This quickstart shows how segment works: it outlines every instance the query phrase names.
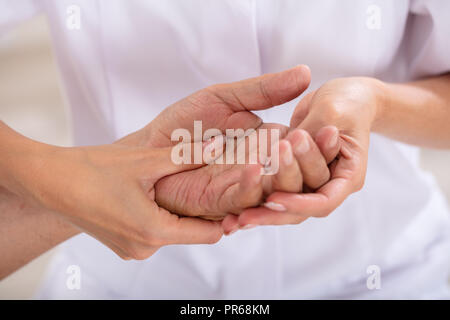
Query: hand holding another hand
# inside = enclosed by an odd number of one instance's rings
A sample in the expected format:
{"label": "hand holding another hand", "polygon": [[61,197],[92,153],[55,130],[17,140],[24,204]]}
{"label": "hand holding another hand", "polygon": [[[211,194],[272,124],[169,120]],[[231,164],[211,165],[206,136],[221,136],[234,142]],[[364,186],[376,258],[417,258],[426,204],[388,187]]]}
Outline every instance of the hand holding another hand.
{"label": "hand holding another hand", "polygon": [[[333,82],[308,95],[299,103],[289,128],[275,124],[265,124],[251,111],[269,108],[289,101],[300,95],[309,86],[310,72],[307,67],[299,66],[289,70],[229,84],[215,85],[199,91],[167,108],[146,127],[110,145],[90,147],[60,148],[35,142],[18,135],[5,126],[2,130],[3,145],[9,153],[2,160],[2,167],[10,169],[0,173],[2,186],[23,198],[35,207],[55,212],[80,230],[92,235],[125,259],[146,259],[162,246],[173,244],[215,243],[224,235],[250,225],[298,223],[312,216],[324,216],[333,210],[350,193],[359,188],[364,175],[367,153],[369,126],[374,117],[370,107],[360,111],[356,120],[354,114],[358,106],[367,102],[361,98],[372,92],[359,81]],[[246,142],[258,135],[256,148],[245,149],[244,159],[256,151],[258,162],[251,164],[231,163],[223,164],[217,163],[175,164],[172,158],[173,147],[179,143],[170,138],[175,129],[185,128],[194,136],[194,121],[201,121],[204,130],[215,129],[225,133],[227,129],[249,130],[250,134],[240,140]],[[259,134],[266,129],[279,131],[281,141],[261,141]],[[182,142],[202,150],[216,141],[192,140]],[[261,149],[269,149],[276,145],[280,157],[260,158]],[[262,174],[265,161],[277,162],[277,170],[271,175]],[[225,148],[222,152],[227,155],[230,150]]]}
{"label": "hand holding another hand", "polygon": [[[238,218],[230,217],[223,222],[225,230],[235,225],[296,224],[300,223],[311,217],[325,217],[335,210],[349,195],[361,189],[364,183],[367,165],[370,132],[379,115],[380,110],[383,105],[382,83],[377,80],[368,78],[345,78],[330,81],[317,90],[306,95],[299,103],[291,120],[291,127],[301,129],[304,135],[308,132],[315,140],[330,167],[331,177],[330,181],[321,186],[315,192],[299,194],[276,192],[270,195],[266,200],[269,206],[247,209]],[[315,170],[302,167],[302,171],[304,175]],[[297,139],[291,132],[289,139],[294,144]],[[316,161],[317,169],[324,166]],[[269,210],[271,206],[282,213]]]}
{"label": "hand holding another hand", "polygon": [[[90,147],[63,148],[51,146],[32,141],[15,133],[5,126],[1,131],[7,156],[3,157],[2,168],[10,168],[0,173],[4,186],[36,207],[55,212],[79,229],[98,239],[123,258],[144,259],[150,256],[163,245],[183,243],[213,243],[219,240],[223,233],[220,223],[197,218],[194,216],[221,217],[230,212],[240,213],[243,209],[256,205],[261,201],[264,192],[269,193],[274,190],[287,191],[300,191],[301,185],[298,180],[291,177],[291,173],[299,175],[299,166],[294,162],[281,166],[280,174],[270,177],[261,177],[261,165],[213,165],[195,164],[175,165],[171,158],[173,143],[170,139],[170,133],[177,128],[191,128],[195,120],[202,120],[205,128],[226,129],[230,128],[261,129],[262,121],[249,111],[266,108],[289,101],[302,93],[309,83],[309,69],[302,66],[276,74],[266,75],[232,84],[218,85],[202,90],[168,108],[146,127],[110,145]],[[284,157],[293,157],[291,148],[286,140],[280,144]],[[205,147],[203,141],[193,142]],[[164,203],[168,208],[159,204]]]}

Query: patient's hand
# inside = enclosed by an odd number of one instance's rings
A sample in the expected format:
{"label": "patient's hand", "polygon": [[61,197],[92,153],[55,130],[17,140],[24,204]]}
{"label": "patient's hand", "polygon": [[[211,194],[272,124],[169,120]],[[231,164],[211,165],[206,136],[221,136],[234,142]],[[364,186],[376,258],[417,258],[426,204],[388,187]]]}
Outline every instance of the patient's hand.
{"label": "patient's hand", "polygon": [[[294,157],[290,143],[285,140],[279,141],[279,149],[280,157],[272,155],[270,165],[265,168],[260,164],[268,162],[267,157],[259,157],[259,150],[264,142],[267,150],[271,149],[272,142],[259,140],[258,135],[263,130],[277,130],[281,137],[285,137],[288,128],[280,125],[272,124],[263,124],[248,137],[239,139],[234,143],[246,148],[238,152],[236,147],[232,148],[227,147],[223,153],[221,163],[214,162],[207,166],[195,170],[187,171],[161,179],[156,186],[156,199],[159,204],[170,211],[183,215],[196,216],[214,220],[223,219],[227,213],[239,214],[243,209],[260,204],[264,197],[275,191],[300,192],[302,188],[302,179],[299,167]],[[229,152],[233,152],[236,157],[232,163],[224,164]],[[250,154],[255,156],[257,164],[236,164],[239,163],[248,163]],[[257,143],[252,147],[249,142],[253,137]],[[262,174],[266,170],[273,171],[271,175]],[[237,163],[237,159],[244,160]]]}
{"label": "patient's hand", "polygon": [[[202,121],[203,130],[216,128],[223,132],[227,129],[250,129],[279,128],[281,137],[286,136],[288,128],[283,126],[262,124],[262,120],[250,111],[268,108],[289,101],[301,94],[309,84],[310,78],[309,69],[302,65],[289,70],[229,84],[216,85],[200,91],[176,103],[165,110],[145,128],[126,138],[122,143],[147,145],[161,147],[176,144],[170,138],[173,131],[180,128],[188,129],[194,136],[194,121]],[[163,178],[156,185],[155,196],[158,203],[170,211],[183,215],[200,216],[212,219],[221,219],[228,213],[239,214],[243,209],[259,205],[265,196],[275,191],[300,192],[304,184],[297,160],[302,150],[292,148],[291,143],[286,140],[281,140],[279,145],[280,155],[279,169],[277,175],[261,176],[261,165],[214,164],[198,169]],[[325,165],[325,170],[305,176],[308,180],[312,177],[316,184],[323,184],[329,177],[328,169]],[[318,161],[322,157],[317,147],[312,147],[309,153],[311,157],[302,157],[309,161],[314,160]]]}
{"label": "patient's hand", "polygon": [[[293,193],[300,193],[304,187],[310,190],[320,187],[329,180],[330,174],[325,158],[320,149],[307,132],[300,130],[294,130],[287,135],[288,128],[280,125],[272,124],[264,124],[251,135],[257,136],[258,132],[264,129],[279,130],[282,139],[279,143],[279,156],[273,154],[271,166],[276,174],[260,176],[262,165],[219,164],[215,163],[195,170],[187,171],[163,178],[156,184],[156,199],[159,204],[170,211],[183,215],[198,216],[213,220],[221,220],[228,214],[240,214],[244,209],[260,205],[267,196],[277,191]],[[258,154],[258,149],[248,148],[246,155],[254,153]],[[273,210],[280,210],[276,205],[268,203],[268,206]],[[302,148],[305,142],[309,144],[308,150]],[[263,141],[258,141],[257,148],[261,148]],[[251,145],[246,138],[245,147]],[[227,233],[233,232],[225,225]],[[292,141],[287,141],[286,136]]]}

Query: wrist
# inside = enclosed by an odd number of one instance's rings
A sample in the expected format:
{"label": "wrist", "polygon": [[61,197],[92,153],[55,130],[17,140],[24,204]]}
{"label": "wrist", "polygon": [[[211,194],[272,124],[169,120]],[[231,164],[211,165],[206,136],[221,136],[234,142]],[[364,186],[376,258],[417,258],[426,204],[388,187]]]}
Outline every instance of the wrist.
{"label": "wrist", "polygon": [[37,174],[42,166],[43,162],[43,155],[49,152],[54,147],[37,142],[23,136],[16,132],[0,121],[0,152],[2,155],[0,158],[0,186],[10,191],[27,199],[32,198],[33,182],[39,178]]}
{"label": "wrist", "polygon": [[371,86],[374,96],[375,103],[373,104],[374,108],[372,121],[371,124],[371,131],[377,132],[382,125],[382,124],[388,104],[388,84],[378,79],[372,78],[371,81]]}

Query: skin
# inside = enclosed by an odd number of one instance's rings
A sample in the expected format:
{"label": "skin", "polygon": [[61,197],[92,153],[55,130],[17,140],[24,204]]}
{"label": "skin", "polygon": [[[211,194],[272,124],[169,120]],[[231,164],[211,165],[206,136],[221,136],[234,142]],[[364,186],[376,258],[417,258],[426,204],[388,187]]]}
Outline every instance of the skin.
{"label": "skin", "polygon": [[[146,127],[133,135],[133,139],[140,141],[140,145],[157,147],[174,145],[170,138],[172,131],[178,128],[188,128],[193,136],[193,120],[203,119],[203,129],[216,128],[223,132],[230,128],[256,129],[269,128],[279,128],[282,138],[287,135],[289,128],[275,124],[263,124],[260,118],[248,111],[260,110],[287,102],[298,96],[308,87],[310,79],[310,69],[304,66],[299,66],[286,71],[232,83],[216,85],[195,93],[165,110]],[[166,177],[156,183],[156,201],[171,211],[186,216],[195,216],[215,220],[222,220],[228,213],[239,214],[243,209],[259,205],[264,198],[275,191],[300,192],[303,186],[302,173],[300,169],[302,160],[295,158],[290,142],[285,139],[280,142],[280,159],[297,159],[291,163],[280,162],[279,173],[273,176],[260,176],[261,165],[212,165]],[[314,159],[324,159],[320,149],[317,147],[309,152]],[[323,172],[318,172],[322,177],[315,178],[315,173],[310,174],[312,180],[323,179]],[[236,230],[228,230],[224,233],[228,234]],[[324,135],[323,144],[329,137]],[[329,174],[326,165],[323,169]]]}
{"label": "skin", "polygon": [[[4,277],[25,263],[59,243],[80,232],[88,233],[103,243],[124,259],[146,259],[164,245],[179,244],[216,243],[224,233],[220,223],[197,218],[198,216],[221,219],[228,212],[240,213],[243,209],[257,205],[262,201],[265,194],[275,191],[299,192],[302,187],[300,163],[296,161],[289,140],[280,141],[281,157],[292,161],[282,161],[278,175],[262,178],[260,165],[174,165],[170,157],[174,142],[170,141],[170,133],[177,128],[192,128],[193,120],[203,120],[203,128],[251,128],[257,130],[265,126],[260,119],[249,111],[267,108],[286,102],[300,95],[309,86],[310,70],[303,65],[280,73],[268,75],[231,84],[218,85],[201,90],[169,107],[146,127],[110,145],[91,147],[61,148],[44,144],[25,138],[0,122],[0,147],[4,156],[0,159],[0,177],[4,212],[0,226],[2,237],[1,255],[9,257],[0,262],[0,277]],[[205,149],[205,142],[192,142]],[[181,204],[171,209],[170,204]],[[288,128],[278,127],[286,133]],[[317,148],[317,157],[321,156]]]}
{"label": "skin", "polygon": [[95,237],[113,250],[124,259],[130,258],[141,259],[151,255],[162,245],[184,243],[213,243],[219,240],[222,234],[222,228],[216,223],[194,218],[181,218],[156,205],[154,193],[154,184],[162,177],[179,172],[196,168],[203,165],[175,165],[170,158],[171,148],[147,148],[114,144],[94,147],[62,148],[47,145],[32,141],[3,126],[2,131],[2,145],[7,151],[1,161],[3,168],[9,168],[0,174],[4,188],[15,194],[33,207],[44,209],[56,213],[83,231]]}
{"label": "skin", "polygon": [[47,210],[29,205],[24,199],[3,188],[0,188],[0,230],[0,242],[2,245],[0,251],[2,257],[0,265],[0,279],[4,278],[42,253],[75,235],[79,233],[80,231],[61,217]]}
{"label": "skin", "polygon": [[[334,160],[334,148],[329,148],[330,152],[324,154],[330,166],[331,180],[312,193],[297,194],[281,192],[272,193],[265,201],[277,206],[277,211],[262,206],[245,210],[239,217],[230,216],[225,219],[223,224],[225,230],[234,229],[238,226],[297,224],[311,217],[325,217],[332,213],[349,195],[363,188],[366,173],[370,133],[375,132],[397,140],[418,146],[440,148],[450,148],[450,128],[447,123],[450,118],[450,74],[444,75],[404,84],[390,84],[371,78],[342,78],[329,81],[317,90],[305,96],[299,103],[291,119],[291,127],[305,130],[315,139],[320,149],[322,143],[324,126],[333,126],[339,130],[339,158]],[[292,136],[287,139],[292,141]]]}

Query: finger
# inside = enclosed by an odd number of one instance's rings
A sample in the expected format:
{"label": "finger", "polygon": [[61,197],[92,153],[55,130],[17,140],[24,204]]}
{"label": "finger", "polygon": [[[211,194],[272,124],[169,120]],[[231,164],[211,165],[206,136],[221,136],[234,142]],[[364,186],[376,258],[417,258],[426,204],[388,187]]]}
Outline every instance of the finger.
{"label": "finger", "polygon": [[239,214],[243,209],[257,205],[261,202],[263,197],[262,172],[262,166],[258,164],[254,165],[247,165],[243,170],[239,182],[229,187],[224,193],[220,199],[219,207],[224,212]]}
{"label": "finger", "polygon": [[319,130],[314,139],[321,152],[325,159],[327,164],[329,164],[336,158],[339,153],[341,143],[339,137],[339,130],[334,126],[327,126]]}
{"label": "finger", "polygon": [[303,178],[303,183],[313,189],[317,189],[328,181],[330,177],[330,172],[325,159],[318,147],[306,130],[296,129],[290,133],[287,138],[292,145],[296,159],[300,167]]}
{"label": "finger", "polygon": [[297,194],[277,192],[268,197],[267,202],[263,205],[266,207],[253,208],[243,211],[239,217],[239,225],[242,227],[246,225],[275,225],[298,224],[304,221],[310,217],[323,217],[329,214],[342,203],[349,193],[348,189],[347,182],[342,179],[337,179],[331,181],[322,188],[319,193]]}
{"label": "finger", "polygon": [[335,162],[332,179],[314,193],[293,194],[291,193],[278,192],[274,193],[267,198],[263,208],[251,209],[243,211],[239,217],[239,225],[252,224],[274,224],[299,223],[310,217],[325,217],[333,211],[353,192],[360,189],[361,185],[360,181],[365,171],[365,166],[360,148],[354,144],[353,149],[348,145],[342,146],[341,156],[339,160]]}
{"label": "finger", "polygon": [[360,189],[362,185],[366,168],[366,164],[363,158],[362,152],[358,146],[348,144],[341,147],[341,156],[336,163],[331,180],[314,193],[302,194],[275,193],[269,196],[266,201],[286,208],[286,212],[292,212],[305,217],[311,216],[318,217],[323,217],[329,214],[336,208],[352,193]]}
{"label": "finger", "polygon": [[239,225],[238,216],[231,214],[229,215],[227,215],[222,222],[222,226],[224,230],[224,234],[226,235],[230,235],[234,233],[239,230]]}
{"label": "finger", "polygon": [[159,230],[159,234],[164,244],[212,244],[219,241],[223,234],[223,229],[220,222],[203,220],[203,219],[188,217],[183,217],[173,214],[162,208],[160,208],[160,219],[158,219]]}
{"label": "finger", "polygon": [[286,140],[282,140],[279,144],[279,157],[272,157],[272,162],[278,163],[278,172],[272,176],[272,185],[273,191],[280,191],[291,192],[296,193],[301,191],[303,182],[302,175],[297,161],[295,161],[293,151],[290,143]]}
{"label": "finger", "polygon": [[268,197],[267,201],[286,208],[286,212],[294,213],[300,217],[306,218],[311,216],[316,217],[323,217],[328,215],[344,201],[348,195],[352,192],[351,183],[348,179],[340,178],[336,178],[326,184],[315,193],[301,194],[293,194],[277,192]]}
{"label": "finger", "polygon": [[[160,148],[155,148],[149,149],[148,157],[151,166],[152,172],[156,173],[157,179],[166,176],[182,172],[199,168],[211,162],[223,152],[223,147],[225,140],[221,135],[217,138],[206,142],[184,143],[180,143],[172,147]],[[148,170],[148,166],[144,169]]]}
{"label": "finger", "polygon": [[312,91],[303,97],[297,105],[291,118],[290,125],[291,128],[297,128],[306,117],[308,115],[310,103],[316,91]]}
{"label": "finger", "polygon": [[309,68],[305,65],[301,65],[278,73],[267,74],[257,77],[232,83],[216,85],[211,87],[214,93],[228,104],[234,107],[235,111],[256,110],[266,109],[289,101],[299,96],[309,85],[311,77]]}
{"label": "finger", "polygon": [[260,207],[256,208],[251,208],[244,211],[242,213],[238,218],[238,222],[240,229],[244,228],[250,225],[279,225],[294,224],[298,224],[306,220],[309,217],[305,217],[289,212],[282,212],[275,210],[270,209],[266,207]]}

